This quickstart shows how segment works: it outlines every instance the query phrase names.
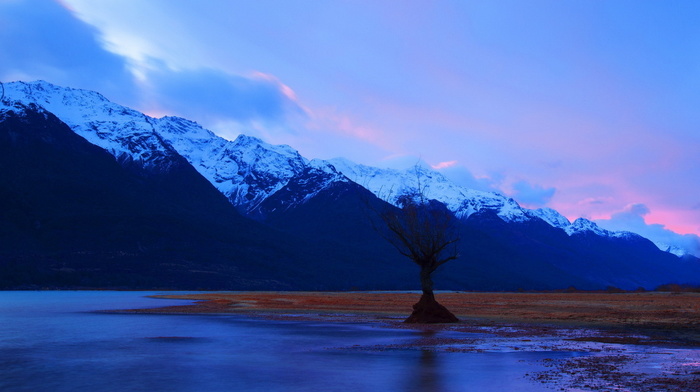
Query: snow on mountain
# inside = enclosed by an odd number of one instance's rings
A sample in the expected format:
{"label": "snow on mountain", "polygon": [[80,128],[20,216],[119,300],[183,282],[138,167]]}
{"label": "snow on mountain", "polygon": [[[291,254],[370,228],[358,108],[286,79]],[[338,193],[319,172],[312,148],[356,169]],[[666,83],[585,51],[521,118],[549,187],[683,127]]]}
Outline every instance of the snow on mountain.
{"label": "snow on mountain", "polygon": [[[420,187],[428,198],[442,202],[460,218],[465,218],[476,212],[483,210],[492,210],[506,222],[521,222],[536,218],[541,219],[553,227],[562,229],[570,236],[589,232],[599,236],[615,238],[623,238],[640,237],[637,234],[625,231],[607,231],[588,219],[580,218],[571,223],[568,219],[552,208],[543,208],[531,210],[520,207],[515,200],[496,193],[479,191],[461,187],[451,182],[440,173],[424,165],[419,165],[405,170],[383,169],[354,163],[344,158],[336,158],[327,161],[342,173],[353,181],[366,188],[385,201],[395,204],[400,195]],[[680,249],[657,244],[660,249],[680,256],[685,252]]]}
{"label": "snow on mountain", "polygon": [[610,231],[602,228],[596,224],[596,223],[584,218],[578,218],[573,223],[563,228],[568,235],[573,235],[587,233],[592,233],[596,235],[604,237],[628,239],[639,238],[644,238],[637,234],[626,231]]}
{"label": "snow on mountain", "polygon": [[433,199],[443,203],[460,218],[465,218],[478,211],[486,209],[495,211],[504,221],[523,221],[529,219],[527,211],[518,205],[514,200],[495,193],[479,191],[458,186],[450,181],[440,173],[421,164],[405,170],[383,169],[354,163],[344,158],[336,158],[328,161],[340,172],[355,182],[371,191],[378,197],[390,203],[395,204],[399,196],[419,187],[429,199]]}
{"label": "snow on mountain", "polygon": [[[394,205],[400,195],[420,187],[427,197],[443,203],[460,218],[465,218],[481,210],[492,210],[506,222],[520,222],[538,218],[572,235],[585,232],[592,232],[601,236],[624,237],[633,233],[606,231],[587,219],[580,218],[572,223],[552,208],[531,210],[523,208],[513,199],[496,193],[479,191],[458,186],[436,171],[422,164],[405,170],[383,169],[354,163],[344,158],[309,161],[287,145],[274,146],[254,137],[240,135],[233,142],[222,138],[194,122],[178,117],[153,118],[137,111],[111,102],[99,93],[84,90],[61,87],[42,81],[28,83],[14,82],[5,84],[5,97],[0,105],[5,110],[19,110],[18,102],[25,105],[35,104],[54,114],[78,134],[90,142],[105,149],[122,162],[132,161],[145,167],[162,169],[183,157],[244,213],[253,213],[265,201],[277,193],[275,209],[303,202],[335,183],[351,180]],[[660,249],[676,254],[682,251],[658,243]],[[280,201],[283,194],[291,199],[287,201]]]}
{"label": "snow on mountain", "polygon": [[176,117],[153,118],[139,112],[111,102],[99,93],[83,90],[61,87],[42,81],[28,83],[14,82],[5,84],[5,102],[17,101],[24,104],[34,103],[57,116],[75,132],[93,144],[105,149],[121,161],[131,160],[145,167],[167,168],[172,162],[183,157],[188,161],[235,205],[246,212],[253,209],[268,197],[287,183],[289,179],[302,172],[308,162],[289,146],[272,146],[256,138],[241,135],[234,141],[229,141],[214,134],[194,122]]}
{"label": "snow on mountain", "polygon": [[235,205],[244,212],[250,212],[271,195],[282,188],[291,178],[302,173],[309,162],[289,146],[273,146],[253,137],[240,135],[233,141],[226,140],[203,128],[197,123],[177,117],[164,117],[155,120],[156,128],[163,139],[167,141]]}
{"label": "snow on mountain", "polygon": [[549,208],[538,208],[540,209],[529,210],[528,212],[530,216],[540,218],[554,227],[565,229],[571,225],[571,222],[557,211],[553,209]]}
{"label": "snow on mountain", "polygon": [[627,238],[637,236],[637,234],[624,231],[615,232],[606,230],[600,227],[596,223],[584,218],[579,218],[572,223],[565,217],[555,210],[550,208],[543,208],[531,210],[522,207],[513,199],[496,193],[473,190],[461,187],[448,180],[440,173],[424,165],[419,165],[405,170],[383,169],[354,163],[344,158],[336,158],[328,161],[339,171],[355,182],[366,188],[385,201],[396,204],[398,197],[417,188],[421,188],[427,197],[443,203],[460,218],[465,218],[478,211],[489,210],[496,212],[499,217],[507,222],[523,222],[535,218],[541,219],[553,227],[562,229],[569,235],[591,232],[599,236],[618,238]]}
{"label": "snow on mountain", "polygon": [[674,245],[670,245],[660,241],[653,241],[654,244],[661,250],[675,255],[679,257],[681,257],[687,255],[691,255],[691,253],[687,251],[687,250]]}
{"label": "snow on mountain", "polygon": [[593,233],[600,236],[611,236],[611,232],[607,230],[601,228],[595,223],[587,219],[583,218],[578,218],[570,225],[565,228],[565,231],[570,235],[579,234],[589,232]]}
{"label": "snow on mountain", "polygon": [[131,160],[145,167],[154,167],[165,169],[174,162],[180,159],[176,151],[161,139],[154,129],[151,118],[139,112],[111,102],[99,93],[84,90],[60,87],[41,80],[33,83],[15,82],[5,84],[5,101],[18,101],[24,104],[35,104],[54,114],[70,127],[73,131],[91,143],[105,149],[121,161]]}
{"label": "snow on mountain", "polygon": [[[6,96],[25,102],[35,102],[56,115],[76,132],[92,143],[106,149],[118,158],[129,157],[138,162],[157,164],[160,158],[178,154],[185,158],[235,205],[249,213],[266,199],[286,185],[290,179],[301,174],[310,163],[291,147],[270,145],[257,138],[241,135],[234,142],[221,138],[192,121],[176,117],[152,118],[136,111],[111,102],[98,93],[56,86],[40,81],[31,83],[15,82],[6,84]],[[326,162],[315,160],[316,169],[333,175],[326,177],[335,181],[344,181],[333,168],[388,202],[395,204],[398,197],[411,189],[421,187],[429,198],[442,202],[461,219],[483,209],[494,210],[504,221],[522,221],[530,219],[533,213],[519,206],[514,200],[495,193],[478,191],[457,186],[438,172],[421,165],[405,170],[381,169],[353,163],[341,158]],[[558,222],[564,217],[556,217],[552,211],[535,216],[548,216]]]}

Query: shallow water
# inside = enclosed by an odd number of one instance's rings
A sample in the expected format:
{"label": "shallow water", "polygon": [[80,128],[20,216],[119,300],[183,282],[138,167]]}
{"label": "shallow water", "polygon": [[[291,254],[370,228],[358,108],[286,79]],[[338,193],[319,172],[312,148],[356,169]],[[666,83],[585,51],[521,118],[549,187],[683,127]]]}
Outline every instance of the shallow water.
{"label": "shallow water", "polygon": [[[0,391],[297,391],[552,391],[526,376],[545,369],[542,359],[572,357],[582,353],[529,350],[491,349],[484,352],[453,352],[412,347],[412,343],[425,338],[425,331],[379,327],[368,324],[308,321],[270,321],[235,315],[160,315],[92,313],[96,310],[155,307],[188,302],[146,298],[152,292],[53,291],[49,292],[0,292]],[[438,331],[431,334],[431,338],[451,338],[456,332]]]}

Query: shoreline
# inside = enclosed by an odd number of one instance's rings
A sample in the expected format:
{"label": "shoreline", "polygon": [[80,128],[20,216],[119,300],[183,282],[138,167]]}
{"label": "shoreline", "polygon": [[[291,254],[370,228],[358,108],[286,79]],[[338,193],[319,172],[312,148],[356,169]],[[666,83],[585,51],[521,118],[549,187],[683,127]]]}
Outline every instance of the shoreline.
{"label": "shoreline", "polygon": [[[531,293],[438,292],[436,296],[437,300],[453,312],[460,320],[460,324],[510,324],[538,326],[547,325],[565,328],[597,328],[650,334],[654,340],[677,341],[689,346],[700,345],[700,293],[668,293],[662,292],[624,293]],[[421,293],[393,292],[216,292],[210,293],[156,295],[155,298],[194,300],[195,304],[124,310],[130,313],[175,314],[242,314],[281,317],[289,316],[313,318],[392,322],[399,323],[410,314],[413,304],[418,301]]]}
{"label": "shoreline", "polygon": [[364,351],[418,350],[422,352],[466,353],[497,352],[552,352],[589,353],[558,359],[543,359],[544,370],[525,375],[534,383],[547,385],[554,389],[656,391],[679,392],[700,389],[700,293],[438,293],[435,298],[460,318],[460,322],[448,324],[407,324],[402,322],[410,313],[412,304],[418,301],[420,293],[386,292],[218,292],[212,293],[155,295],[154,298],[194,300],[194,304],[119,311],[119,313],[201,315],[242,315],[270,321],[304,321],[330,323],[363,323],[375,328],[409,329],[415,331],[417,337],[414,341],[387,345],[354,346],[346,349]]}

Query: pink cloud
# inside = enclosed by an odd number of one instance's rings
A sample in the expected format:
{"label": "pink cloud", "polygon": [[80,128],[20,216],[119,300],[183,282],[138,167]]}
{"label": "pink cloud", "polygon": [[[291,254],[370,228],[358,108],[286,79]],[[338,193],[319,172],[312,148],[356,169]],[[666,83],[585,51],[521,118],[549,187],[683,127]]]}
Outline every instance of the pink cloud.
{"label": "pink cloud", "polygon": [[[583,182],[578,184],[572,178],[568,182],[557,185],[557,193],[549,205],[571,220],[582,217],[594,220],[610,220],[622,213],[640,217],[646,225],[658,225],[678,234],[689,234],[700,235],[700,210],[690,208],[686,209],[674,208],[656,193],[650,193],[648,189],[640,189],[624,181],[624,177],[611,176],[606,178],[602,178],[598,185],[592,182]],[[635,227],[629,227],[629,231],[635,231]],[[620,225],[619,230],[626,230]],[[630,199],[635,202],[629,203]]]}
{"label": "pink cloud", "polygon": [[696,211],[665,209],[662,208],[657,210],[653,209],[649,214],[644,217],[646,221],[651,224],[662,224],[668,229],[680,234],[693,234],[700,235],[700,213]]}
{"label": "pink cloud", "polygon": [[273,83],[277,85],[281,93],[287,97],[290,100],[298,104],[299,104],[299,100],[296,93],[291,88],[280,81],[276,76],[258,71],[251,72],[251,77],[255,79],[260,79],[268,81]]}
{"label": "pink cloud", "polygon": [[[396,147],[393,140],[389,137],[380,129],[369,125],[360,123],[346,114],[340,113],[336,110],[331,108],[319,108],[307,109],[309,120],[306,126],[309,130],[320,132],[326,132],[338,134],[365,142],[389,151],[396,151]],[[342,150],[342,146],[337,145],[332,147],[337,150]]]}
{"label": "pink cloud", "polygon": [[[684,249],[685,252],[700,256],[700,237],[695,233],[685,233],[674,227],[660,223],[654,222],[652,217],[655,213],[647,205],[639,203],[635,203],[626,206],[622,211],[615,212],[608,218],[596,220],[599,225],[609,230],[620,231],[630,231],[641,235],[656,243],[663,250],[670,249]],[[661,211],[660,216],[665,222],[675,220],[673,214],[669,215],[667,211]]]}
{"label": "pink cloud", "polygon": [[432,165],[430,166],[434,169],[438,170],[448,168],[453,166],[457,164],[459,162],[456,160],[451,160],[453,161],[448,161],[437,163],[439,164]]}

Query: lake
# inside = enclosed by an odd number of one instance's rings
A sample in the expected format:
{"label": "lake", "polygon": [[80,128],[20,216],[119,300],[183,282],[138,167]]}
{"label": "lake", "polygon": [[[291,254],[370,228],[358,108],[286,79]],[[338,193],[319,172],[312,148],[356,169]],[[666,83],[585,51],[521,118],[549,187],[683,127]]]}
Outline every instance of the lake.
{"label": "lake", "polygon": [[[273,320],[237,315],[167,315],[96,313],[100,310],[155,307],[188,302],[145,298],[155,292],[64,291],[18,292],[0,292],[0,391],[332,391],[552,391],[551,387],[534,381],[529,375],[546,370],[546,360],[586,355],[586,352],[527,349],[492,343],[478,350],[436,350],[421,348],[411,344],[425,338],[425,331],[360,323],[326,322],[303,320]],[[432,338],[453,339],[455,331],[430,332]],[[481,342],[489,342],[485,334],[474,333],[474,338]],[[523,340],[522,345],[532,345],[531,341]]]}

